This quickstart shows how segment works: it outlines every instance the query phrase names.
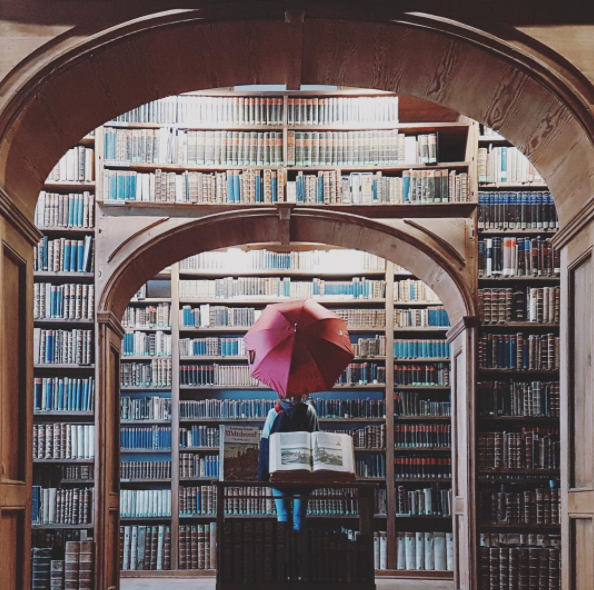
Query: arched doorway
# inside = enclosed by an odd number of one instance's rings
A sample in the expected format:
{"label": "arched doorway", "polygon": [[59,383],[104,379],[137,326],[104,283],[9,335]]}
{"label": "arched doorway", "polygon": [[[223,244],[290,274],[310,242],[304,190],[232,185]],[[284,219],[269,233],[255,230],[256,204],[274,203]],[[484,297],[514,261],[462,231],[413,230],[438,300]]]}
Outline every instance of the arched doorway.
{"label": "arched doorway", "polygon": [[[578,92],[564,84],[563,79],[498,40],[483,33],[427,17],[406,17],[386,10],[372,18],[359,8],[324,5],[304,10],[262,4],[245,14],[238,14],[234,7],[160,15],[140,21],[129,21],[106,31],[98,31],[93,39],[80,45],[64,43],[69,49],[49,48],[34,66],[28,63],[19,74],[28,79],[3,107],[0,116],[1,139],[0,204],[7,219],[2,237],[16,255],[6,250],[9,261],[3,272],[18,276],[25,290],[31,258],[30,247],[13,226],[32,244],[38,238],[29,223],[36,198],[47,171],[79,136],[112,116],[154,98],[190,89],[255,82],[328,83],[395,90],[444,104],[502,131],[534,161],[555,194],[564,235],[558,241],[564,244],[590,221],[589,199],[594,192],[590,163],[593,159],[592,118]],[[576,259],[577,284],[568,295],[577,306],[576,318],[589,311],[590,261],[581,259],[589,244],[582,239],[565,258],[566,263]],[[5,289],[4,306],[15,322],[6,332],[8,347],[15,333],[26,340],[29,327],[27,312],[12,313],[18,304],[26,311],[26,296]],[[5,357],[19,379],[9,382],[4,391],[19,391],[23,400],[31,389],[31,368]],[[14,479],[22,501],[4,505],[26,511],[28,476],[17,469]],[[590,324],[567,325],[567,340],[592,342]],[[22,434],[28,432],[31,418],[23,417],[22,411],[7,404],[3,420],[22,423]],[[590,375],[571,384],[565,372],[562,388],[588,396]],[[8,535],[15,539],[15,546],[26,548],[27,535],[10,522]],[[582,365],[591,371],[587,354]],[[162,82],[158,87],[151,82],[156,77]],[[573,216],[581,207],[585,214]],[[185,61],[170,58],[185,55]],[[196,72],[195,63],[205,64]]]}
{"label": "arched doorway", "polygon": [[454,538],[458,551],[454,570],[457,588],[472,588],[475,542],[472,534],[474,518],[473,481],[469,474],[474,461],[474,453],[467,443],[472,422],[475,373],[476,308],[468,283],[469,273],[463,271],[467,261],[436,238],[407,228],[404,221],[383,223],[352,215],[321,210],[281,210],[271,207],[256,211],[215,214],[191,222],[166,220],[158,224],[149,224],[144,231],[138,231],[128,240],[111,250],[109,270],[103,278],[103,287],[98,294],[99,361],[102,366],[98,379],[99,406],[97,420],[101,433],[97,462],[99,466],[99,494],[103,499],[97,529],[100,587],[111,588],[117,586],[119,575],[117,552],[119,525],[119,365],[122,330],[118,323],[132,294],[146,281],[164,267],[188,256],[215,249],[248,244],[279,244],[279,236],[290,236],[289,246],[294,243],[322,244],[328,246],[362,249],[405,267],[426,283],[437,293],[447,309],[453,327],[448,335],[452,350],[452,431],[457,451],[452,462],[452,491],[454,498]]}

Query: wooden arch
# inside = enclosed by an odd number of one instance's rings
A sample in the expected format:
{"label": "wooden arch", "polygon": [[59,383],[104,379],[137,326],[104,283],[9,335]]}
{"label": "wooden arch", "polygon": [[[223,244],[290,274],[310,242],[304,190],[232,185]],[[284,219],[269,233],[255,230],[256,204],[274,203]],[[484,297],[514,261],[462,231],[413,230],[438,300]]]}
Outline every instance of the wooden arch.
{"label": "wooden arch", "polygon": [[40,188],[50,169],[66,150],[89,131],[118,114],[153,99],[186,91],[254,83],[329,84],[391,90],[442,104],[501,131],[536,164],[556,198],[561,223],[564,227],[578,210],[593,206],[594,178],[589,172],[594,156],[594,120],[585,100],[551,65],[547,67],[492,35],[443,19],[401,13],[383,4],[374,7],[352,2],[338,4],[328,1],[309,4],[288,0],[282,3],[256,2],[247,5],[219,4],[195,10],[182,10],[138,18],[88,36],[89,40],[75,44],[77,31],[12,75],[11,84],[34,72],[0,111],[0,188],[31,217]]}
{"label": "wooden arch", "polygon": [[111,272],[104,282],[104,287],[98,295],[98,312],[112,312],[117,319],[121,318],[130,299],[139,287],[165,267],[195,254],[220,248],[259,243],[279,243],[281,233],[288,233],[292,243],[318,243],[331,246],[360,249],[404,266],[433,288],[447,308],[453,326],[465,316],[475,316],[476,312],[471,286],[473,272],[465,268],[465,260],[457,259],[438,242],[406,226],[404,221],[396,221],[389,225],[356,215],[311,209],[301,210],[296,207],[284,221],[275,207],[269,207],[259,210],[237,211],[210,215],[174,227],[171,220],[147,228],[113,253],[110,262]]}

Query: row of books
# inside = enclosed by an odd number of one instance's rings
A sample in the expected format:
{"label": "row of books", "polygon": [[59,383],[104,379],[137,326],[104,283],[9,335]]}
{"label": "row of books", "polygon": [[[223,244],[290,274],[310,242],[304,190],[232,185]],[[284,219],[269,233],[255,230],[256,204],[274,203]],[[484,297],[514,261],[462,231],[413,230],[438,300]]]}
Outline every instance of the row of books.
{"label": "row of books", "polygon": [[145,570],[171,570],[171,531],[169,526],[161,525],[151,526],[120,526],[119,533],[119,546],[120,570],[124,571]]}
{"label": "row of books", "polygon": [[179,462],[179,472],[180,478],[211,478],[215,479],[219,477],[219,455],[199,455],[195,453],[180,453]]}
{"label": "row of books", "polygon": [[479,317],[483,323],[496,324],[503,324],[509,321],[526,321],[538,323],[560,323],[560,286],[554,287],[542,287],[487,289],[478,289]]}
{"label": "row of books", "polygon": [[444,307],[428,307],[419,309],[394,309],[394,328],[408,328],[431,327],[449,327],[450,324],[447,312]]}
{"label": "row of books", "polygon": [[170,303],[160,303],[156,305],[136,306],[128,306],[125,311],[122,320],[122,326],[129,329],[152,328],[169,328],[171,325],[171,307]]}
{"label": "row of books", "polygon": [[438,296],[435,293],[425,282],[415,279],[405,279],[394,282],[394,302],[411,302],[415,301],[440,303]]}
{"label": "row of books", "polygon": [[149,333],[140,331],[126,332],[122,341],[122,354],[124,357],[129,356],[164,356],[162,357],[171,356],[172,352],[172,347],[171,334],[159,330]]}
{"label": "row of books", "polygon": [[236,386],[257,387],[261,385],[258,380],[250,376],[248,365],[221,365],[215,364],[207,365],[180,365],[180,386],[191,386],[200,387],[225,385]]}
{"label": "row of books", "polygon": [[91,531],[88,529],[80,529],[80,530],[64,528],[66,529],[36,528],[31,531],[31,546],[37,548],[50,548],[56,556],[63,556],[65,553],[66,543],[70,541],[84,541],[91,540]]}
{"label": "row of books", "polygon": [[386,407],[385,400],[368,398],[364,399],[345,399],[343,398],[331,399],[324,397],[318,397],[313,400],[314,407],[319,418],[385,418],[386,414]]}
{"label": "row of books", "polygon": [[386,356],[386,336],[381,336],[357,338],[357,340],[351,343],[355,357],[363,357]]}
{"label": "row of books", "polygon": [[535,547],[488,547],[480,546],[480,579],[481,589],[494,590],[527,590],[535,588],[546,590],[560,590],[561,586],[560,555],[560,550],[556,548],[551,549]]}
{"label": "row of books", "polygon": [[546,277],[560,276],[560,252],[554,248],[550,238],[543,238],[539,237],[534,238],[518,237],[497,237],[478,240],[478,257],[479,277],[507,277],[520,276]]}
{"label": "row of books", "polygon": [[394,427],[394,442],[397,447],[424,448],[447,448],[451,447],[451,425],[434,425],[420,424],[402,425],[396,424]]}
{"label": "row of books", "polygon": [[404,417],[413,416],[426,417],[451,416],[451,401],[436,401],[424,398],[417,392],[398,391],[394,393],[394,413],[395,417]]}
{"label": "row of books", "polygon": [[431,169],[425,170],[411,169],[402,171],[401,176],[385,176],[383,172],[356,172],[340,175],[338,170],[319,171],[315,174],[309,174],[299,171],[295,179],[287,182],[286,201],[301,204],[408,204],[466,202],[470,201],[469,174],[446,169]]}
{"label": "row of books", "polygon": [[110,124],[114,122],[141,123],[166,123],[182,125],[263,125],[268,124],[281,125],[284,119],[283,97],[214,97],[185,95],[183,96],[172,96],[149,102],[116,117]]}
{"label": "row of books", "polygon": [[93,511],[93,488],[46,488],[35,485],[32,488],[32,523],[40,525],[52,525],[56,524],[65,525],[91,524]]}
{"label": "row of books", "polygon": [[441,488],[435,484],[430,487],[426,487],[419,489],[409,489],[403,486],[398,486],[396,490],[396,516],[441,516],[448,517],[452,516],[452,492],[451,488]]}
{"label": "row of books", "polygon": [[446,479],[451,478],[451,457],[433,456],[428,456],[426,453],[421,456],[412,454],[405,456],[398,456],[394,458],[394,474],[396,480],[419,479],[425,479],[429,480],[436,479]]}
{"label": "row of books", "polygon": [[386,478],[386,458],[384,453],[374,453],[372,454],[365,454],[365,456],[360,456],[356,458],[355,465],[357,477],[362,478]]}
{"label": "row of books", "polygon": [[57,272],[69,272],[88,273],[93,271],[94,261],[94,238],[91,236],[86,236],[81,239],[72,239],[62,238],[50,239],[45,235],[34,249],[34,271]]}
{"label": "row of books", "polygon": [[120,518],[159,518],[171,516],[171,489],[152,489],[148,490],[136,489],[122,489],[120,492]]}
{"label": "row of books", "polygon": [[281,131],[260,132],[256,131],[247,132],[241,131],[209,130],[203,131],[169,127],[163,127],[158,129],[146,129],[132,130],[116,128],[105,129],[104,140],[104,155],[106,168],[113,163],[125,163],[224,166],[238,165],[243,166],[283,166],[283,135]]}
{"label": "row of books", "polygon": [[31,589],[72,590],[92,590],[94,586],[94,558],[95,548],[92,540],[84,540],[80,541],[65,541],[64,559],[54,559],[54,550],[50,547],[34,547],[31,551],[32,560]]}
{"label": "row of books", "polygon": [[186,419],[203,418],[229,419],[266,418],[269,410],[273,408],[277,402],[277,399],[241,399],[237,400],[229,399],[204,399],[200,400],[179,400],[179,410],[180,420]]}
{"label": "row of books", "polygon": [[516,147],[498,146],[491,145],[487,148],[482,147],[478,149],[478,175],[479,183],[517,184],[526,183],[544,184],[544,180],[528,159]]}
{"label": "row of books", "polygon": [[128,480],[163,479],[169,479],[172,477],[171,466],[171,460],[161,461],[153,461],[155,460],[145,461],[120,461],[120,477],[121,481]]}
{"label": "row of books", "polygon": [[441,363],[417,365],[399,365],[394,368],[394,384],[398,386],[450,386],[450,371],[449,362],[441,362]]}
{"label": "row of books", "polygon": [[95,295],[95,285],[76,283],[70,283],[59,285],[55,285],[51,283],[34,283],[34,302],[33,315],[34,319],[49,319],[90,320],[94,319]]}
{"label": "row of books", "polygon": [[91,182],[95,180],[94,159],[94,149],[82,146],[78,146],[68,150],[55,166],[49,174],[47,178],[47,182]]}
{"label": "row of books", "polygon": [[91,424],[47,423],[33,425],[33,459],[93,459],[95,454],[95,426]]}
{"label": "row of books", "polygon": [[397,531],[396,536],[397,570],[422,571],[453,571],[455,557],[454,548],[453,534],[444,532],[409,532]]}
{"label": "row of books", "polygon": [[[341,531],[325,528],[309,528],[299,534],[284,522],[275,522],[271,519],[261,520],[232,519],[224,522],[221,534],[221,548],[219,568],[221,582],[239,584],[286,583],[300,578],[302,583],[373,583],[373,552],[369,551],[367,539],[353,531]],[[299,544],[302,551],[296,550]]]}
{"label": "row of books", "polygon": [[172,383],[172,363],[171,358],[157,358],[147,362],[122,362],[120,368],[120,382],[122,387],[171,387]]}
{"label": "row of books", "polygon": [[287,165],[314,166],[384,165],[391,166],[425,164],[438,164],[438,133],[407,135],[394,130],[334,131],[326,132],[310,131],[306,132],[289,130],[287,134]]}
{"label": "row of books", "polygon": [[190,570],[194,569],[203,570],[212,570],[216,569],[216,557],[217,553],[216,540],[216,522],[193,525],[180,525],[179,530],[178,559],[178,566],[180,570]]}
{"label": "row of books", "polygon": [[180,516],[195,515],[215,515],[217,508],[217,500],[216,489],[211,485],[203,485],[201,486],[189,487],[184,486],[179,488],[179,510]]}
{"label": "row of books", "polygon": [[171,420],[172,416],[172,399],[158,396],[144,397],[139,397],[121,396],[120,401],[120,417],[122,421],[129,420]]}
{"label": "row of books", "polygon": [[322,279],[315,279],[308,281],[299,281],[293,280],[289,277],[243,277],[235,278],[229,277],[212,280],[181,280],[179,286],[181,299],[256,299],[277,298],[306,299],[310,297],[339,297],[344,298],[367,299],[381,298],[385,297],[385,280],[378,280],[362,278],[355,278],[349,281],[330,281]]}
{"label": "row of books", "polygon": [[366,426],[362,428],[354,428],[346,430],[325,429],[325,431],[336,433],[348,434],[353,438],[353,442],[355,449],[384,449],[386,446],[386,427],[384,423],[378,426]]}
{"label": "row of books", "polygon": [[551,230],[558,229],[559,223],[556,209],[552,195],[549,191],[487,192],[479,191],[478,196],[479,201],[478,212],[478,230],[485,229],[508,230],[521,229],[538,229]]}
{"label": "row of books", "polygon": [[194,270],[199,271],[213,270],[242,273],[247,270],[282,270],[313,271],[323,273],[353,273],[371,270],[386,270],[386,260],[377,256],[360,250],[351,249],[309,250],[302,251],[278,252],[265,249],[242,250],[241,248],[229,248],[225,250],[204,252],[185,259],[180,262],[180,271]]}
{"label": "row of books", "polygon": [[445,339],[415,339],[413,340],[395,340],[393,345],[394,349],[394,359],[421,359],[442,358],[450,356],[450,345]]}
{"label": "row of books", "polygon": [[183,338],[179,339],[179,351],[180,357],[198,357],[203,356],[226,357],[242,357],[247,358],[244,342],[242,337],[230,338],[207,337],[205,338]]}
{"label": "row of books", "polygon": [[138,427],[122,426],[120,430],[120,444],[121,448],[126,450],[143,449],[171,449],[172,445],[171,431],[171,427],[153,425]]}
{"label": "row of books", "polygon": [[477,383],[478,409],[480,415],[489,416],[515,416],[560,417],[560,385],[558,381],[545,382],[541,381],[525,382],[511,380],[507,381],[499,381],[481,382]]}
{"label": "row of books", "polygon": [[94,475],[94,467],[91,465],[61,465],[59,470],[61,481],[82,480],[88,480],[92,482]]}
{"label": "row of books", "polygon": [[494,431],[480,432],[478,438],[478,461],[480,469],[560,469],[560,453],[559,430],[554,428],[548,429],[537,429],[523,429],[519,432],[503,431]]}
{"label": "row of books", "polygon": [[34,328],[33,352],[35,364],[69,364],[88,365],[93,362],[94,353],[93,330],[83,330],[79,329],[67,330]]}
{"label": "row of books", "polygon": [[35,225],[39,228],[62,228],[66,229],[75,228],[93,229],[95,225],[95,195],[88,191],[77,193],[55,193],[42,190],[39,194],[35,212]]}
{"label": "row of books", "polygon": [[220,172],[200,172],[194,171],[170,172],[159,169],[149,172],[138,172],[130,170],[115,170],[106,168],[103,173],[103,200],[118,200],[144,202],[190,203],[194,204],[217,203],[239,203],[250,204],[284,202],[285,198],[286,173],[284,169],[262,169],[228,170]]}
{"label": "row of books", "polygon": [[383,124],[398,125],[398,96],[378,96],[376,97],[335,97],[323,98],[313,97],[309,98],[287,97],[287,121],[289,125],[331,125],[336,124],[343,125]]}
{"label": "row of books", "polygon": [[[179,427],[179,444],[180,448],[191,448],[195,447],[200,448],[209,447],[214,448],[218,448],[220,443],[220,431],[218,427],[209,427],[202,425],[193,424],[190,428],[183,427]],[[180,419],[189,417],[185,414],[203,413],[194,406],[188,404],[184,401],[180,401]],[[206,408],[205,412],[211,411]],[[182,414],[182,403],[184,409]],[[219,400],[210,400],[214,402]]]}
{"label": "row of books", "polygon": [[337,385],[350,385],[385,384],[386,380],[386,367],[375,362],[359,362],[357,363],[349,363],[346,369],[342,372],[337,381]]}
{"label": "row of books", "polygon": [[503,486],[501,490],[483,490],[479,498],[479,513],[482,520],[489,523],[527,524],[556,525],[560,523],[560,490],[555,487],[540,487],[518,491],[505,490]]}
{"label": "row of books", "polygon": [[560,357],[560,338],[553,333],[543,334],[530,334],[519,333],[515,334],[482,334],[479,339],[479,368],[496,368],[518,370],[539,370],[551,371],[559,369]]}
{"label": "row of books", "polygon": [[94,377],[83,378],[59,377],[34,377],[34,412],[54,411],[75,412],[88,412],[93,411],[95,399],[95,382]]}

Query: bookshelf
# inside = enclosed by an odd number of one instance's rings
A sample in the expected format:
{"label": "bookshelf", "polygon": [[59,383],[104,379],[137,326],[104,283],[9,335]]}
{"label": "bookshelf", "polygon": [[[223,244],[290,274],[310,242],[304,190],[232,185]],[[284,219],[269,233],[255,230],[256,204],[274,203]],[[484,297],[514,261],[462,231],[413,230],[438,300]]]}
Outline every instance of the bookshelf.
{"label": "bookshelf", "polygon": [[[51,546],[51,560],[66,560],[68,555],[85,556],[91,564],[95,555],[92,543],[97,499],[94,493],[95,469],[94,453],[95,437],[95,343],[94,338],[95,304],[94,298],[95,278],[94,269],[95,211],[94,152],[95,138],[93,134],[84,138],[61,159],[45,183],[37,205],[35,223],[45,236],[35,252],[34,291],[34,378],[34,432],[32,536],[33,570],[45,559],[44,552]],[[84,580],[81,567],[80,583]]]}
{"label": "bookshelf", "polygon": [[[512,569],[528,579],[526,557],[539,559],[538,573],[544,572],[551,587],[558,587],[558,553],[560,545],[559,383],[558,350],[560,292],[559,263],[548,242],[557,230],[556,212],[546,185],[528,163],[515,155],[515,149],[503,138],[486,129],[487,135],[479,135],[479,201],[478,220],[479,254],[479,361],[477,395],[477,430],[478,442],[477,501],[480,581],[482,589],[492,587],[490,578],[495,575],[512,583]],[[525,247],[533,255],[528,265],[520,263]],[[532,456],[532,448],[541,450],[538,459]],[[540,439],[528,444],[519,437]],[[501,539],[501,533],[508,533],[509,542]]]}

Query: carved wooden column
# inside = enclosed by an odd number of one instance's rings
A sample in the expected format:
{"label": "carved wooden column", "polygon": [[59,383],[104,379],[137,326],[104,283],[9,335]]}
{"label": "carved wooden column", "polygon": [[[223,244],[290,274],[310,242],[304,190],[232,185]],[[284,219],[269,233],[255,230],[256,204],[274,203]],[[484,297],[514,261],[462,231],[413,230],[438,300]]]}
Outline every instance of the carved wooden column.
{"label": "carved wooden column", "polygon": [[119,572],[120,568],[118,544],[119,532],[120,449],[120,408],[119,399],[121,343],[124,331],[119,321],[111,311],[97,311],[97,349],[98,381],[96,405],[96,454],[95,461],[96,499],[96,521],[95,525],[96,545],[96,590],[111,590],[119,588]]}
{"label": "carved wooden column", "polygon": [[33,367],[33,247],[42,235],[15,206],[6,194],[0,190],[0,585],[3,590],[22,590],[30,587],[31,501],[32,469]]}
{"label": "carved wooden column", "polygon": [[592,357],[594,345],[594,222],[583,218],[568,225],[556,238],[557,246],[561,248],[561,347],[560,370],[561,406],[561,438],[562,588],[574,590],[590,590],[594,588],[594,379],[592,368]]}
{"label": "carved wooden column", "polygon": [[456,590],[474,590],[477,585],[477,537],[475,503],[475,427],[476,423],[475,408],[476,357],[478,323],[477,318],[465,316],[448,331],[448,338],[451,348],[452,420],[452,445],[455,451],[452,456],[452,496],[453,530],[455,549],[454,574]]}

